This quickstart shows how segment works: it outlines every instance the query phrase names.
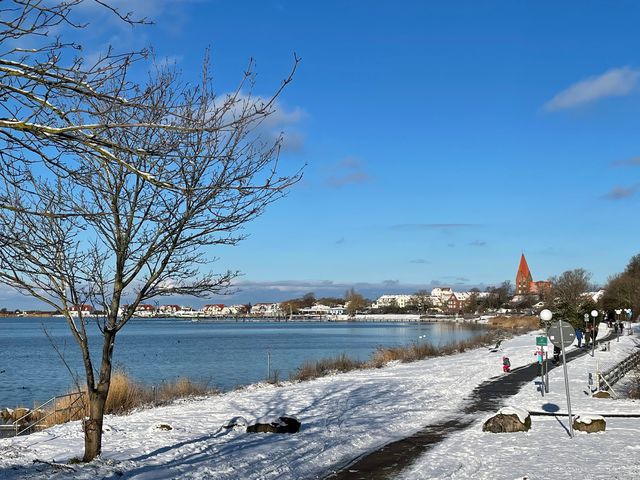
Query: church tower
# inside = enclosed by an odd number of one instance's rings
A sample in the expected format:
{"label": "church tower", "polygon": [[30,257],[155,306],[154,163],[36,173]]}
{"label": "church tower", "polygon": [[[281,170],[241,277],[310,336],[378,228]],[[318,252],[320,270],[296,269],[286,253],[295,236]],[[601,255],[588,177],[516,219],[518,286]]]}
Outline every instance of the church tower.
{"label": "church tower", "polygon": [[526,260],[524,254],[522,254],[518,270],[516,275],[515,288],[515,295],[526,295],[530,293],[531,289],[531,284],[533,281],[532,276],[530,271]]}

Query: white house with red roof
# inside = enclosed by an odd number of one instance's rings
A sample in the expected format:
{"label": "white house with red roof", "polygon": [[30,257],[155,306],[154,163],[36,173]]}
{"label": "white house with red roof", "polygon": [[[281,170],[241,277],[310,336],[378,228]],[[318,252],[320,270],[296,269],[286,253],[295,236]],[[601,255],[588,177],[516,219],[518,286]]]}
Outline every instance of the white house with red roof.
{"label": "white house with red roof", "polygon": [[92,306],[90,305],[82,304],[84,305],[70,307],[68,311],[70,316],[73,317],[84,317],[92,314],[93,310],[94,310]]}

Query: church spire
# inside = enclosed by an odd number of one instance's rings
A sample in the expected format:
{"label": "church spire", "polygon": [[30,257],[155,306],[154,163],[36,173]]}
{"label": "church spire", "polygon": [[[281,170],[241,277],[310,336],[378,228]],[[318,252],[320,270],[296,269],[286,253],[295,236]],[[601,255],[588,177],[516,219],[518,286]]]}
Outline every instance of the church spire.
{"label": "church spire", "polygon": [[516,291],[516,295],[524,295],[530,292],[531,287],[531,283],[533,279],[526,260],[524,253],[522,253],[521,257],[520,262],[516,276],[516,283],[515,287]]}

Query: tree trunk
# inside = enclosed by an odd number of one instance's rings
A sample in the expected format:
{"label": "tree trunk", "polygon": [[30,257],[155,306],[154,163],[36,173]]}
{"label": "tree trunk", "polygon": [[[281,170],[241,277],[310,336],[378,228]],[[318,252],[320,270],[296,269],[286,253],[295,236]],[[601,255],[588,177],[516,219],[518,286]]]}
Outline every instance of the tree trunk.
{"label": "tree trunk", "polygon": [[89,392],[89,418],[84,420],[84,427],[85,445],[83,461],[88,462],[100,455],[101,451],[102,431],[104,411],[108,389],[98,389]]}

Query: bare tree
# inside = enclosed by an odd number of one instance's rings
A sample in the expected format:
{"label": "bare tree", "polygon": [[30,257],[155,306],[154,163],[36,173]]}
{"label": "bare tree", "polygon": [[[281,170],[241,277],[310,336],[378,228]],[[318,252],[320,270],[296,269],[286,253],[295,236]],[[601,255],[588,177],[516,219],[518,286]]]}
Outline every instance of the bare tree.
{"label": "bare tree", "polygon": [[[206,296],[224,290],[237,273],[211,274],[211,246],[234,245],[244,237],[240,230],[300,179],[300,172],[280,176],[278,162],[281,140],[261,139],[255,127],[274,111],[274,100],[291,80],[298,62],[296,58],[291,72],[274,94],[265,100],[251,95],[254,75],[250,65],[234,93],[217,97],[205,62],[201,84],[191,87],[170,69],[155,68],[144,85],[131,81],[127,72],[131,62],[142,58],[137,54],[114,56],[110,52],[87,70],[79,59],[62,68],[62,55],[69,46],[57,41],[27,52],[12,46],[0,56],[0,81],[2,85],[0,135],[3,143],[0,156],[0,281],[38,299],[63,313],[82,354],[89,404],[89,416],[84,422],[86,462],[101,454],[104,407],[110,387],[113,354],[117,333],[125,326],[141,303],[167,294]],[[30,35],[44,35],[47,29],[61,21],[72,25],[68,15],[79,0],[52,6],[51,2],[16,0],[2,11],[3,42]],[[97,319],[102,339],[98,364],[93,362],[86,323],[70,313],[88,302],[106,313]]]}
{"label": "bare tree", "polygon": [[634,311],[640,310],[640,278],[631,275],[626,273],[622,273],[610,277],[605,288],[605,292],[601,300],[602,307],[607,310],[611,310],[621,308],[630,308]]}
{"label": "bare tree", "polygon": [[351,288],[346,291],[345,296],[345,303],[347,312],[350,317],[354,317],[359,310],[362,310],[365,306],[365,301],[364,297],[360,294],[356,292],[354,288]]}
{"label": "bare tree", "polygon": [[589,310],[592,305],[592,300],[584,294],[594,288],[590,281],[592,274],[581,268],[565,271],[560,276],[549,278],[552,284],[550,296],[554,307],[564,319],[570,322],[577,327],[581,325],[583,310]]}
{"label": "bare tree", "polygon": [[601,302],[602,306],[608,310],[622,308],[630,308],[636,313],[640,308],[640,255],[635,255],[630,260],[624,271],[609,278]]}
{"label": "bare tree", "polygon": [[411,296],[410,303],[411,307],[415,309],[420,313],[425,314],[429,309],[433,308],[433,305],[430,292],[424,289],[416,292]]}

